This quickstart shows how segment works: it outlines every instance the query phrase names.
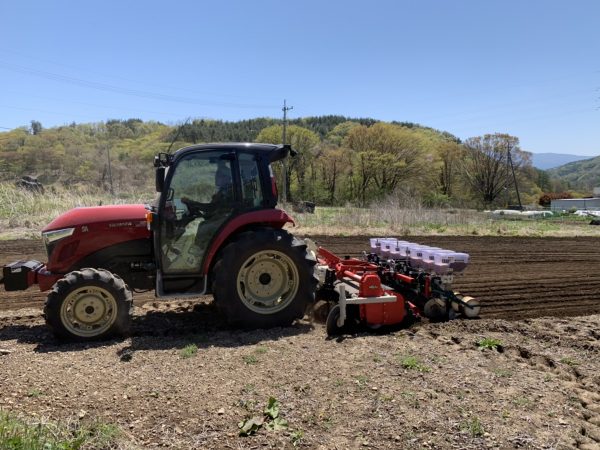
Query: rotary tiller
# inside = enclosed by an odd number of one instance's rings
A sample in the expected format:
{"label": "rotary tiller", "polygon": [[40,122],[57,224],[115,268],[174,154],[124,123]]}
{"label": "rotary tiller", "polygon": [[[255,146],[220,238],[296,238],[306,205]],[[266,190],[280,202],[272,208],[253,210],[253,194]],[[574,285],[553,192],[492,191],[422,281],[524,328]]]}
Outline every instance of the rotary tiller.
{"label": "rotary tiller", "polygon": [[465,269],[469,260],[469,254],[430,247],[390,238],[372,238],[370,253],[364,252],[362,258],[340,257],[321,247],[317,249],[318,264],[316,270],[319,280],[317,298],[334,303],[327,317],[327,331],[329,335],[341,334],[353,325],[361,325],[374,329],[382,326],[409,323],[423,316],[432,321],[443,321],[459,317],[472,318],[479,316],[480,303],[472,297],[466,296],[452,290],[453,278]]}

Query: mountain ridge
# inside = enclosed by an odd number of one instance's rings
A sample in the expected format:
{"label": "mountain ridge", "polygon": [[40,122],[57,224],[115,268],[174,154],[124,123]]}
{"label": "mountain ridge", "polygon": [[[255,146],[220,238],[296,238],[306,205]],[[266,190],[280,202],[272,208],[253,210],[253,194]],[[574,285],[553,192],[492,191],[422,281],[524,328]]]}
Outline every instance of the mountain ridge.
{"label": "mountain ridge", "polygon": [[576,155],[557,153],[546,152],[542,153],[532,153],[532,165],[538,169],[545,170],[554,169],[569,163],[583,160],[593,158],[593,156]]}
{"label": "mountain ridge", "polygon": [[591,190],[595,187],[600,187],[600,155],[583,160],[571,162],[547,171],[553,177],[557,178],[566,183],[566,188],[573,188]]}

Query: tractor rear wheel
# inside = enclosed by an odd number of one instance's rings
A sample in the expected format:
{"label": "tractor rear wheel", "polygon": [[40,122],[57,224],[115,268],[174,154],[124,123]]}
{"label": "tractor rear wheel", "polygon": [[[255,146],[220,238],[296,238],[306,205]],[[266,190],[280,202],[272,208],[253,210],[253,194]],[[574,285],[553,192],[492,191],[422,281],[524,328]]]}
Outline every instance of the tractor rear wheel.
{"label": "tractor rear wheel", "polygon": [[71,272],[57,282],[48,296],[44,310],[46,323],[58,338],[79,341],[87,341],[104,339],[112,336],[125,334],[129,328],[131,320],[132,293],[123,280],[118,276],[104,269],[86,268]]}
{"label": "tractor rear wheel", "polygon": [[289,325],[296,319],[303,317],[307,305],[314,302],[317,279],[314,274],[315,257],[307,249],[306,243],[283,230],[262,229],[242,233],[223,249],[213,269],[213,292],[217,305],[225,314],[231,325],[247,328],[266,328]]}

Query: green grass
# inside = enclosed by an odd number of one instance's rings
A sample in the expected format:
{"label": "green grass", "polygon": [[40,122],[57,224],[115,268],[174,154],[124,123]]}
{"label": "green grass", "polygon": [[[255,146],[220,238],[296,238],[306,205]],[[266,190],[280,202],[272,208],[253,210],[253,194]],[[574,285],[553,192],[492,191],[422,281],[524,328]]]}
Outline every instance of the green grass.
{"label": "green grass", "polygon": [[43,393],[41,390],[37,389],[33,388],[35,389],[31,389],[27,394],[27,396],[31,398],[35,398],[39,397],[44,394]]}
{"label": "green grass", "polygon": [[196,355],[198,351],[198,347],[194,344],[189,344],[180,351],[180,354],[181,358],[185,359],[190,358]]}
{"label": "green grass", "polygon": [[571,366],[575,366],[579,365],[579,362],[572,358],[567,357],[560,359],[560,361],[563,364]]}
{"label": "green grass", "polygon": [[15,450],[72,450],[87,449],[91,450],[113,448],[117,446],[117,441],[121,433],[117,425],[102,423],[82,424],[78,422],[63,424],[24,419],[11,413],[0,411],[0,449]]}
{"label": "green grass", "polygon": [[404,369],[409,370],[414,370],[420,372],[430,372],[431,370],[429,367],[420,362],[418,358],[414,356],[406,356],[400,358],[400,363]]}
{"label": "green grass", "polygon": [[493,371],[494,375],[499,378],[508,378],[512,377],[513,373],[513,372],[507,369],[496,369],[494,370]]}
{"label": "green grass", "polygon": [[258,363],[258,359],[253,355],[245,355],[243,358],[244,362],[248,365],[254,365]]}
{"label": "green grass", "polygon": [[368,378],[367,376],[363,375],[360,375],[356,376],[356,382],[359,386],[363,386],[367,384],[369,379]]}
{"label": "green grass", "polygon": [[303,431],[299,430],[295,430],[297,431],[292,432],[290,438],[291,443],[294,447],[298,446],[301,442],[304,436],[304,435]]}
{"label": "green grass", "polygon": [[485,431],[483,425],[478,417],[475,416],[468,420],[461,423],[461,430],[469,431],[470,435],[474,437],[479,437],[483,436]]}

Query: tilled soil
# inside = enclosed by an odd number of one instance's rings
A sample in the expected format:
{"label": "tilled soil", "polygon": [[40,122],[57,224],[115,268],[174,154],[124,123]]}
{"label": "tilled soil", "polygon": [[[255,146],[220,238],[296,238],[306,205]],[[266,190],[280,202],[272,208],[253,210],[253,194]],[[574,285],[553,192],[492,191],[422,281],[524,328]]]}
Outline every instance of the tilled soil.
{"label": "tilled soil", "polygon": [[[59,420],[103,421],[117,424],[123,431],[123,448],[291,448],[295,446],[307,448],[600,448],[600,257],[597,239],[583,238],[566,239],[426,237],[412,240],[471,253],[473,261],[455,285],[460,291],[483,300],[482,319],[435,324],[420,323],[408,330],[362,333],[329,341],[322,326],[304,320],[289,328],[247,332],[227,328],[208,299],[162,302],[148,294],[137,296],[132,335],[129,339],[90,344],[66,344],[56,341],[45,328],[40,310],[44,296],[32,289],[21,293],[0,293],[0,409],[20,414]],[[263,427],[252,437],[238,437],[238,422],[262,413],[270,396],[280,401],[282,417],[289,421],[288,429],[276,432]],[[0,265],[19,258],[44,258],[43,247],[36,241],[0,242]],[[317,241],[338,254],[357,255],[367,244],[366,238],[316,237]],[[496,350],[480,350],[475,343],[483,338],[496,338],[502,343]],[[184,359],[180,351],[189,344],[197,345],[197,354]]]}

